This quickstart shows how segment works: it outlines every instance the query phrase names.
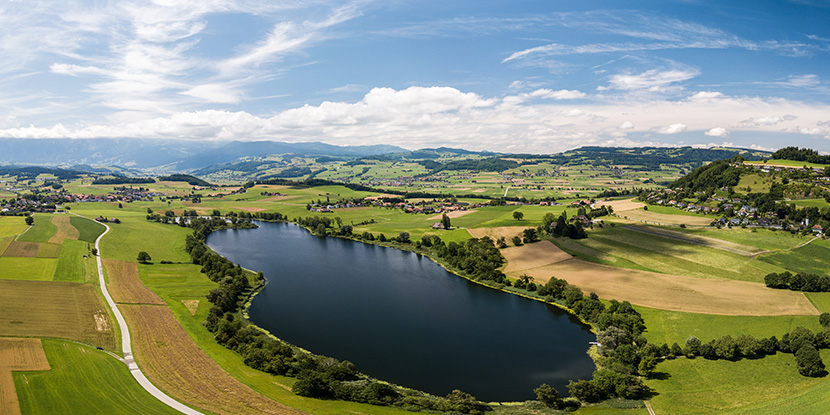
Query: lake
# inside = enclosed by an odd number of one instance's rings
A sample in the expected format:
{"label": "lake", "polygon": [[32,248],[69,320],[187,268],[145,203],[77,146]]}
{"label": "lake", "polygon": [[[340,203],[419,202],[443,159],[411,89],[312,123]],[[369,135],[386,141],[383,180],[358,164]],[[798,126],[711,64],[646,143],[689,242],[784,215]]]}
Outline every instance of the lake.
{"label": "lake", "polygon": [[268,285],[253,299],[249,312],[252,321],[285,341],[315,353],[350,361],[361,371],[381,380],[443,396],[457,388],[484,401],[522,401],[536,398],[532,390],[545,382],[567,396],[567,380],[589,379],[595,367],[586,352],[595,336],[574,317],[556,307],[478,285],[450,273],[433,261],[415,253],[342,239],[317,237],[295,224],[259,222],[259,229],[222,230],[210,234],[206,243],[218,253],[248,269],[264,272]]}

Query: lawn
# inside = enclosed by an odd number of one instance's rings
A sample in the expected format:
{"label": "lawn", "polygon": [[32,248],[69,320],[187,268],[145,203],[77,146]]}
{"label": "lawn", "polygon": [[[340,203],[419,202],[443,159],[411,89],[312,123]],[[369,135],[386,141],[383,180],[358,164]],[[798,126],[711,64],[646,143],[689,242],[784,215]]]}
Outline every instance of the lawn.
{"label": "lawn", "polygon": [[40,414],[156,414],[161,415],[178,413],[149,394],[136,382],[125,365],[107,354],[87,346],[55,339],[43,339],[43,345],[52,370],[41,372],[17,372],[13,375],[22,413],[35,415]]}
{"label": "lawn", "polygon": [[52,215],[38,213],[33,216],[34,220],[33,226],[27,231],[16,239],[19,241],[30,242],[48,242],[51,237],[57,232],[57,227],[52,222]]}

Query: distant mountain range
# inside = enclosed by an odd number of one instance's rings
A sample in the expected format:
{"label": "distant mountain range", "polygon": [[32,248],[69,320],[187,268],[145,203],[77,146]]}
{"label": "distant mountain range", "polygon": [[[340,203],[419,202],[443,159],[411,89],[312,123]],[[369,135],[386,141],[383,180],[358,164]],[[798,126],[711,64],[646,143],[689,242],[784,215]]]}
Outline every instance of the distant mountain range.
{"label": "distant mountain range", "polygon": [[110,139],[26,139],[0,138],[0,163],[20,165],[46,165],[68,167],[77,165],[88,166],[119,166],[131,169],[156,169],[162,171],[190,171],[221,163],[231,162],[240,158],[270,154],[322,155],[344,157],[360,157],[408,151],[397,146],[385,145],[361,146],[338,146],[318,142],[300,143],[290,143],[270,141],[238,142],[222,142],[178,140]]}

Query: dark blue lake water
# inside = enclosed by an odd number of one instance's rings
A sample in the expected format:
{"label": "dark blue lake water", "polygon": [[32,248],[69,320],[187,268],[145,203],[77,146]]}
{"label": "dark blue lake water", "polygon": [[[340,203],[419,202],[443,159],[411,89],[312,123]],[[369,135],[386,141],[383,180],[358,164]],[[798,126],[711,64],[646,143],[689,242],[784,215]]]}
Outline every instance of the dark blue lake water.
{"label": "dark blue lake water", "polygon": [[532,390],[545,382],[565,393],[568,379],[589,379],[595,367],[586,352],[594,335],[573,317],[555,307],[478,285],[450,273],[428,258],[409,252],[346,240],[318,237],[293,224],[259,223],[259,229],[217,231],[209,236],[207,243],[215,251],[246,268],[264,272],[268,284],[254,299],[249,310],[251,320],[280,338],[315,353],[353,362],[360,371],[386,381],[440,395],[457,388],[486,401],[521,401],[535,398]]}

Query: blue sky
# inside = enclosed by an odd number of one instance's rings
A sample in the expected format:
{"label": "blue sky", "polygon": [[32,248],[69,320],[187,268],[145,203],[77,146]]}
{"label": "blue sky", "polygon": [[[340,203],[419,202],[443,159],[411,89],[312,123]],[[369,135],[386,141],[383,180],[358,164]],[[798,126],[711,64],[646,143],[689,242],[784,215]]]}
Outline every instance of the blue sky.
{"label": "blue sky", "polygon": [[726,145],[772,149],[794,144],[830,152],[830,1],[581,1],[435,1],[431,0],[289,1],[214,0],[68,1],[7,0],[0,5],[0,136],[35,138],[121,137],[206,140],[320,141],[338,145],[391,144],[409,148],[448,146],[479,150],[548,153],[588,145]]}

